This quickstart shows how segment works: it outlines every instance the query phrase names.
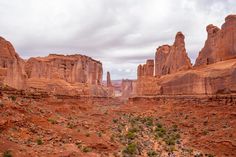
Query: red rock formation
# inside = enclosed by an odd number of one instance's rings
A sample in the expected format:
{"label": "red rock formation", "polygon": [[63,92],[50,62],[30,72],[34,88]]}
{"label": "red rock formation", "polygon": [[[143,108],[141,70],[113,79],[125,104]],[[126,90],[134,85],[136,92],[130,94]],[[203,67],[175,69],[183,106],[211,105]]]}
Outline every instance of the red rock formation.
{"label": "red rock formation", "polygon": [[195,64],[195,66],[206,65],[218,62],[218,61],[222,61],[234,58],[236,58],[236,15],[230,15],[225,18],[225,22],[220,29],[217,27],[213,25],[208,25],[206,29],[208,34],[207,39],[203,48],[200,52]]}
{"label": "red rock formation", "polygon": [[65,81],[69,83],[84,83],[96,85],[100,85],[102,81],[102,65],[100,62],[96,61],[89,57],[81,55],[66,55],[68,56],[61,55],[51,54],[47,57],[43,57],[31,58],[26,62],[26,72],[28,76],[29,79],[33,78],[46,79],[60,79]]}
{"label": "red rock formation", "polygon": [[144,77],[148,77],[152,76],[150,77],[154,76],[154,60],[150,59],[149,58],[146,62],[146,64],[141,65],[141,64],[138,66],[137,71],[137,78],[139,79]]}
{"label": "red rock formation", "polygon": [[155,58],[155,75],[158,76],[174,73],[178,71],[183,70],[191,69],[192,67],[190,60],[187,55],[185,47],[184,36],[181,32],[178,32],[176,35],[174,43],[172,46],[166,45],[160,46],[157,50]]}
{"label": "red rock formation", "polygon": [[138,80],[142,78],[141,77],[143,76],[143,66],[140,64],[137,69],[137,78]]}
{"label": "red rock formation", "polygon": [[25,63],[18,55],[15,51],[13,47],[9,42],[2,38],[0,38],[0,84],[6,84],[11,87],[19,89],[36,90],[41,90],[49,92],[56,94],[67,95],[76,95],[99,96],[109,96],[109,90],[101,85],[103,72],[101,63],[89,57],[81,55],[66,55],[68,56],[52,54],[47,57],[43,57],[31,58]]}
{"label": "red rock formation", "polygon": [[199,68],[192,69],[185,71],[181,71],[168,75],[164,75],[160,77],[155,77],[143,79],[137,81],[137,89],[136,91],[137,95],[142,96],[168,95],[195,95],[202,94],[200,95],[211,94],[231,94],[236,93],[236,59],[230,59],[232,60],[223,61]]}
{"label": "red rock formation", "polygon": [[122,97],[124,98],[128,98],[133,96],[136,95],[136,81],[134,80],[130,80],[126,79],[124,80],[123,78],[121,85],[122,89],[121,87]]}
{"label": "red rock formation", "polygon": [[107,72],[107,87],[112,87],[111,77],[110,76],[110,72]]}
{"label": "red rock formation", "polygon": [[89,57],[77,54],[75,55],[60,55],[52,54],[47,57],[30,58],[26,63],[25,69],[28,76],[27,84],[27,88],[34,88],[49,91],[55,94],[83,95],[98,96],[107,96],[109,92],[106,88],[101,86],[102,78],[102,64],[99,62]]}
{"label": "red rock formation", "polygon": [[[195,67],[193,69],[187,55],[184,44],[184,37],[182,33],[177,33],[173,46],[165,45],[162,46],[157,49],[155,63],[155,75],[160,77],[142,77],[145,72],[145,66],[138,66],[138,76],[136,93],[141,96],[170,95],[194,95],[199,94],[203,95],[212,94],[236,94],[236,15],[231,15],[226,17],[225,22],[220,29],[212,25],[207,26],[208,38],[196,61]],[[200,67],[198,65],[206,65]]]}
{"label": "red rock formation", "polygon": [[3,83],[18,89],[24,88],[25,87],[25,83],[26,77],[24,70],[24,61],[19,57],[14,48],[10,42],[5,40],[4,38],[0,37],[0,63],[1,79]]}
{"label": "red rock formation", "polygon": [[112,84],[110,73],[111,72],[107,72],[107,81],[106,79],[107,83],[108,96],[112,96],[110,97],[114,96],[115,92],[115,88],[114,87]]}

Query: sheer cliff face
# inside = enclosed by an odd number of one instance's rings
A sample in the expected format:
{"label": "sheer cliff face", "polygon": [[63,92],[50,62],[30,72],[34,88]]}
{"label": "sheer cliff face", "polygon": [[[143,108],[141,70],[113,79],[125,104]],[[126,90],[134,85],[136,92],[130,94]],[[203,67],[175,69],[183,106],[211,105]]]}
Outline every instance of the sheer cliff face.
{"label": "sheer cliff face", "polygon": [[[159,77],[142,77],[144,72],[145,66],[139,65],[138,70],[137,88],[136,93],[141,96],[148,95],[174,95],[178,94],[182,95],[211,94],[223,94],[236,93],[236,15],[230,15],[225,18],[225,22],[220,29],[217,27],[209,24],[207,27],[208,36],[204,48],[200,52],[193,69],[185,49],[184,36],[180,31],[176,36],[174,44],[172,46],[166,45],[160,46],[157,50],[155,58],[155,76]],[[208,65],[206,66],[200,66],[202,65]]]}
{"label": "sheer cliff face", "polygon": [[160,46],[157,50],[155,58],[155,75],[158,76],[174,73],[178,71],[185,70],[192,68],[192,66],[190,60],[187,55],[186,49],[185,48],[184,35],[180,32],[179,31],[176,35],[174,43],[172,46],[166,45]]}
{"label": "sheer cliff face", "polygon": [[230,15],[225,18],[225,22],[220,29],[218,27],[211,24],[207,26],[206,31],[207,29],[207,39],[203,48],[200,52],[195,64],[195,66],[206,65],[234,58],[236,58],[236,15]]}
{"label": "sheer cliff face", "polygon": [[149,60],[146,61],[146,64],[141,65],[141,64],[138,66],[137,71],[137,77],[138,79],[151,76],[151,77],[154,76],[154,60],[149,59]]}
{"label": "sheer cliff face", "polygon": [[81,55],[66,55],[68,56],[52,54],[47,57],[43,57],[31,58],[27,61],[22,60],[15,51],[11,43],[0,37],[0,84],[6,84],[17,89],[39,89],[58,94],[72,95],[107,96],[108,94],[107,89],[101,86],[103,72],[101,63],[89,57]]}
{"label": "sheer cliff face", "polygon": [[100,85],[102,81],[102,64],[99,62],[94,60],[89,57],[80,55],[70,55],[66,56],[62,55],[54,55],[54,54],[47,57],[30,58],[26,63],[26,72],[28,76],[29,79],[33,78],[44,79],[60,79],[65,81],[69,83],[85,83],[95,85]]}
{"label": "sheer cliff face", "polygon": [[11,43],[5,40],[4,38],[0,37],[0,68],[1,82],[15,88],[21,89],[25,87],[26,73],[25,75],[24,68],[24,61],[19,57]]}
{"label": "sheer cliff face", "polygon": [[133,96],[136,95],[136,82],[135,80],[131,80],[125,79],[127,80],[122,80],[121,86],[122,92],[122,97],[124,98],[128,98]]}

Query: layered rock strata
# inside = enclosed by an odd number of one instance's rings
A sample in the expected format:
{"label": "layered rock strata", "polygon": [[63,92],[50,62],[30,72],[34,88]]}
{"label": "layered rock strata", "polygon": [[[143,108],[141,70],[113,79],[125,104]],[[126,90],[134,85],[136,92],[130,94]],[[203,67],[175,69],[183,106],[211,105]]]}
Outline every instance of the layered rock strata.
{"label": "layered rock strata", "polygon": [[192,67],[190,60],[188,56],[185,48],[185,44],[184,39],[185,39],[184,35],[180,32],[179,31],[176,35],[174,43],[172,46],[166,45],[160,46],[157,50],[155,58],[155,75],[158,76],[174,73],[178,71],[185,70],[193,68]]}
{"label": "layered rock strata", "polygon": [[180,32],[177,33],[173,46],[165,45],[162,46],[157,49],[155,61],[155,77],[145,77],[144,72],[145,66],[139,65],[137,73],[138,77],[136,94],[140,96],[170,95],[201,95],[224,94],[236,94],[236,55],[235,57],[236,49],[236,22],[235,24],[236,15],[230,15],[226,17],[225,22],[220,29],[212,25],[207,26],[208,38],[203,49],[200,52],[194,67],[193,68],[185,50],[184,35]]}
{"label": "layered rock strata", "polygon": [[201,51],[200,51],[196,61],[195,66],[198,66],[212,64],[217,62],[226,60],[234,58],[236,58],[236,15],[230,15],[225,18],[225,22],[221,27],[221,29],[211,24],[206,27],[207,35],[207,39],[204,46]]}
{"label": "layered rock strata", "polygon": [[26,74],[24,70],[24,61],[19,57],[14,48],[10,42],[1,37],[0,38],[0,81],[4,84],[6,84],[11,86],[15,88],[24,88],[25,86]]}

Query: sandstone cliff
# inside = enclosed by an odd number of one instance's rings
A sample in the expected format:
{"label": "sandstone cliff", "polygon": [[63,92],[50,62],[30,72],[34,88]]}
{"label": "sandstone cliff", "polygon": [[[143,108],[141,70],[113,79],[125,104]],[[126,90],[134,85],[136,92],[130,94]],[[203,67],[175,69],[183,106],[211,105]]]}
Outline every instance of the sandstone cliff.
{"label": "sandstone cliff", "polygon": [[199,95],[218,94],[236,94],[236,15],[230,15],[226,17],[225,22],[220,29],[212,25],[207,25],[208,38],[203,49],[200,52],[196,62],[195,67],[192,68],[190,61],[185,50],[184,37],[182,33],[177,33],[173,46],[165,45],[162,46],[157,49],[155,61],[155,77],[144,77],[145,66],[139,65],[138,68],[138,76],[136,94],[140,96],[171,95],[194,95],[201,94]]}
{"label": "sandstone cliff", "polygon": [[85,83],[89,84],[100,85],[102,81],[102,64],[99,62],[94,60],[89,57],[81,55],[66,55],[68,56],[61,55],[51,54],[47,57],[44,57],[30,58],[26,63],[25,69],[29,79],[33,78],[46,79],[61,79],[67,82],[72,83]]}
{"label": "sandstone cliff", "polygon": [[25,75],[24,68],[24,61],[19,57],[14,48],[10,42],[5,40],[4,38],[0,37],[0,72],[1,82],[8,85],[18,89],[26,87],[25,86],[26,74]]}
{"label": "sandstone cliff", "polygon": [[145,77],[154,76],[154,60],[150,59],[146,61],[146,64],[141,65],[141,64],[139,65],[137,71],[137,75],[138,79]]}
{"label": "sandstone cliff", "polygon": [[236,59],[232,59],[230,60],[224,61],[213,64],[199,68],[196,68],[185,71],[180,71],[173,74],[168,75],[164,75],[160,77],[154,77],[143,79],[137,82],[137,92],[136,90],[137,95],[142,96],[168,95],[196,95],[201,94],[199,95],[214,94],[236,94]]}
{"label": "sandstone cliff", "polygon": [[225,18],[225,22],[220,29],[218,27],[211,24],[207,26],[206,31],[207,29],[207,39],[203,48],[200,52],[195,64],[195,66],[206,65],[234,58],[236,58],[236,15],[230,15]]}
{"label": "sandstone cliff", "polygon": [[181,32],[178,32],[176,35],[174,43],[172,46],[166,45],[160,46],[157,50],[155,58],[155,75],[158,76],[174,73],[181,70],[186,70],[192,68],[192,66],[190,60],[187,55],[185,47],[184,36]]}
{"label": "sandstone cliff", "polygon": [[75,55],[62,55],[52,54],[46,57],[41,57],[31,58],[26,61],[22,60],[15,51],[11,43],[0,37],[0,84],[5,84],[9,86],[13,87],[17,89],[36,90],[41,90],[46,91],[50,93],[62,95],[76,95],[99,96],[109,96],[109,90],[105,87],[101,85],[102,81],[102,72],[103,74],[102,64],[98,61],[86,56],[77,54]]}
{"label": "sandstone cliff", "polygon": [[101,63],[89,57],[82,55],[77,54],[75,55],[64,55],[50,54],[49,56],[45,57],[30,58],[26,63],[25,68],[28,77],[27,82],[27,88],[33,88],[46,90],[58,94],[82,95],[99,96],[107,96],[108,92],[106,88],[101,86],[103,69]]}
{"label": "sandstone cliff", "polygon": [[121,85],[122,97],[124,98],[128,98],[136,95],[136,81],[134,80],[123,79]]}

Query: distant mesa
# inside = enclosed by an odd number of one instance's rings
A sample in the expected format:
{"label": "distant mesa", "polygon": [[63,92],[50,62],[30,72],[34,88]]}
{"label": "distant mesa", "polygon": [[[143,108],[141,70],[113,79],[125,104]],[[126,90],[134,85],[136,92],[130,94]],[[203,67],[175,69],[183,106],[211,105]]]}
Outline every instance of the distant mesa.
{"label": "distant mesa", "polygon": [[19,57],[11,43],[0,37],[0,79],[1,83],[13,87],[17,89],[38,89],[48,91],[57,94],[85,95],[106,96],[111,95],[105,86],[102,86],[102,78],[103,72],[102,63],[84,55],[77,54],[73,55],[69,55],[51,54],[46,57],[33,57],[25,61]]}

